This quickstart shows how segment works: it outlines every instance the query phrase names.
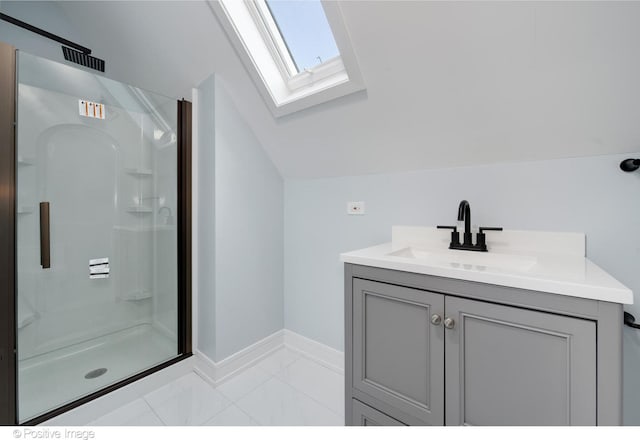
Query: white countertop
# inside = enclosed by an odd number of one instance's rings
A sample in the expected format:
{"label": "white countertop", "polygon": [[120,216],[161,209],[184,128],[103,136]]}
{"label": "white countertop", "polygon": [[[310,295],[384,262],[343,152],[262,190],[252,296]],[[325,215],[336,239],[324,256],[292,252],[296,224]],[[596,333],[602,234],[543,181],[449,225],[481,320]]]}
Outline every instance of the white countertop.
{"label": "white countertop", "polygon": [[340,258],[342,262],[484,283],[525,289],[583,298],[626,304],[633,304],[633,292],[584,256],[585,234],[521,231],[487,232],[488,252],[449,250],[450,231],[424,227],[393,226],[392,242],[341,254]]}

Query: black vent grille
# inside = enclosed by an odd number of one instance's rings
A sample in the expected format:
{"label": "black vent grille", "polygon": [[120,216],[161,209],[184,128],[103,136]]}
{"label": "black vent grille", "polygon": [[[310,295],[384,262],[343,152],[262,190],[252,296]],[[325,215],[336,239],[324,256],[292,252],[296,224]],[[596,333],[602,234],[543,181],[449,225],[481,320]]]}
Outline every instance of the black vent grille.
{"label": "black vent grille", "polygon": [[65,60],[96,70],[103,72],[105,71],[105,64],[104,60],[99,59],[76,50],[63,46],[62,48]]}

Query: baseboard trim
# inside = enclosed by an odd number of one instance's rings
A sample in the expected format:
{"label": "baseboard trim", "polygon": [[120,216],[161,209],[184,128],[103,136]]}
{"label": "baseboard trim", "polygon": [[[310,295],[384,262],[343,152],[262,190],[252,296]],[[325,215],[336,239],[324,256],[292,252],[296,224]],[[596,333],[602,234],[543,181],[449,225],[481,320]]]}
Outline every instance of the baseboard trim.
{"label": "baseboard trim", "polygon": [[213,361],[205,354],[199,351],[195,351],[194,371],[205,380],[215,386],[231,378],[281,348],[288,348],[340,374],[344,374],[344,353],[338,350],[289,330],[282,329],[263,339],[218,362]]}
{"label": "baseboard trim", "polygon": [[284,337],[284,330],[280,330],[249,346],[218,362],[213,361],[205,354],[198,350],[194,352],[195,358],[194,371],[211,384],[216,385],[234,376],[242,371],[258,362],[275,351],[283,347]]}
{"label": "baseboard trim", "polygon": [[285,347],[289,348],[339,373],[344,374],[344,352],[335,349],[312,339],[308,338],[290,330],[284,329],[284,343]]}

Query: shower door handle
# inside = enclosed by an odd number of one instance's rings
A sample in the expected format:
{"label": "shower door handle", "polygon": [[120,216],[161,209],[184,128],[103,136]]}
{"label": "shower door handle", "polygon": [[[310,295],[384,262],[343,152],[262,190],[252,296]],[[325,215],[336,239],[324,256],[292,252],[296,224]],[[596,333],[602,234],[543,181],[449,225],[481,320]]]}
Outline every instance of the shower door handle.
{"label": "shower door handle", "polygon": [[41,265],[43,269],[51,268],[50,267],[50,206],[49,202],[40,202],[40,253]]}

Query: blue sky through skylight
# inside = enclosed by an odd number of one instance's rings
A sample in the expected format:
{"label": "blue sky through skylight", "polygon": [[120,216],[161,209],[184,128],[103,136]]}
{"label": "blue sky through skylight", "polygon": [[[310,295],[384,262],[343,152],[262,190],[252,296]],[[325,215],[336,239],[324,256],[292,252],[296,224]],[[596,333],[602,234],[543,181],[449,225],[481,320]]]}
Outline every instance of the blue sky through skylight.
{"label": "blue sky through skylight", "polygon": [[321,4],[319,0],[266,0],[266,1],[299,72],[311,68],[339,55],[338,49]]}

